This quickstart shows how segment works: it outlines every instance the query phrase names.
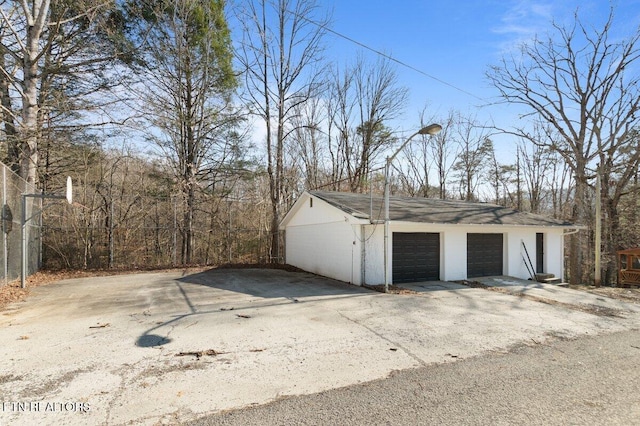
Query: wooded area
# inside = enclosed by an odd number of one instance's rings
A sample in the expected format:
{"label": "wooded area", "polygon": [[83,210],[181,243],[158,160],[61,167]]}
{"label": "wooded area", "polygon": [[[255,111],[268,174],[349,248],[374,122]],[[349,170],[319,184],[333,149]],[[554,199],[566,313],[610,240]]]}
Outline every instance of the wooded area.
{"label": "wooded area", "polygon": [[[517,123],[484,123],[468,113],[453,111],[439,118],[423,111],[406,111],[410,88],[403,86],[389,57],[371,60],[363,53],[344,65],[333,61],[325,47],[331,18],[316,0],[249,0],[228,5],[224,0],[34,0],[29,2],[0,0],[0,97],[2,108],[1,156],[8,166],[47,193],[62,191],[67,174],[74,180],[74,206],[48,203],[43,220],[44,263],[49,268],[106,268],[283,261],[283,249],[277,225],[302,190],[317,189],[382,193],[384,157],[407,137],[396,130],[398,119],[414,118],[416,129],[435,121],[444,127],[438,135],[416,137],[394,164],[392,194],[489,202],[586,224],[587,229],[567,238],[570,282],[593,283],[596,175],[602,178],[602,274],[605,285],[617,282],[617,251],[640,245],[638,166],[640,162],[638,29],[624,38],[614,36],[614,10],[599,29],[581,21],[577,13],[572,27],[555,25],[553,32],[526,43],[484,73],[504,102],[522,109],[524,118]],[[495,147],[497,138],[508,137],[517,148],[515,157],[506,162]],[[231,14],[242,24],[241,33],[232,35],[227,22]]]}

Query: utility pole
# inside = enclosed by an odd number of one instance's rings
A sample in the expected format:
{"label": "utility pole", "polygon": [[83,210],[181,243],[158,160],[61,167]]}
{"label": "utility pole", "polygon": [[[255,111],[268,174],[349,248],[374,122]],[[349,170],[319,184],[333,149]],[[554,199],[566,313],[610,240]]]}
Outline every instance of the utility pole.
{"label": "utility pole", "polygon": [[595,287],[601,287],[601,182],[600,165],[598,164],[596,171],[596,185],[595,214],[595,262],[594,281]]}

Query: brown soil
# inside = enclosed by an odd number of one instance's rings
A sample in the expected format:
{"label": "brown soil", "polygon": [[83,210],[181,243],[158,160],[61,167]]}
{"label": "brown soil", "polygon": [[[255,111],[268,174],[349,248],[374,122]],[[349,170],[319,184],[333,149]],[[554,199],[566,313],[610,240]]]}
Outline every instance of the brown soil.
{"label": "brown soil", "polygon": [[[569,304],[549,299],[513,291],[506,287],[492,287],[476,281],[462,280],[456,282],[469,287],[478,288],[482,288],[488,290],[511,295],[542,303],[560,306],[571,309],[589,313],[601,316],[618,317],[622,317],[622,311],[616,309],[600,306],[588,304]],[[640,303],[640,290],[636,289],[624,288],[602,287],[596,288],[592,286],[577,285],[573,285],[569,287],[575,290],[584,291],[622,301],[634,303]]]}
{"label": "brown soil", "polygon": [[593,286],[579,285],[570,285],[569,288],[589,292],[595,294],[620,300],[629,303],[640,304],[640,288],[603,287],[597,288]]}
{"label": "brown soil", "polygon": [[[388,292],[392,294],[417,294],[416,291],[401,287],[394,285],[388,285]],[[372,290],[384,293],[385,291],[385,285],[363,285],[363,287]]]}

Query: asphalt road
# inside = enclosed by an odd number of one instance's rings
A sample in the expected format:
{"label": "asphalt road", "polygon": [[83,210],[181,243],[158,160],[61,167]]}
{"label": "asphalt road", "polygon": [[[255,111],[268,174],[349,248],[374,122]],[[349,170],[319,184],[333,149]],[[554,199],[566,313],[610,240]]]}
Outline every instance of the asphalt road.
{"label": "asphalt road", "polygon": [[389,378],[309,395],[284,398],[269,404],[203,417],[191,425],[423,425],[505,425],[516,424],[537,425],[640,425],[640,331],[636,330],[565,340],[548,340],[543,344],[521,345],[503,353],[495,353],[445,364],[438,364],[397,372]]}

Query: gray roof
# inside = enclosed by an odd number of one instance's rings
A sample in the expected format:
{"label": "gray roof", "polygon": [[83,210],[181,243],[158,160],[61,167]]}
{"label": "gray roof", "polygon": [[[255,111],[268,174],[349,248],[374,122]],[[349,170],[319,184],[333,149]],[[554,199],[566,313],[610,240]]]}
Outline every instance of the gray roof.
{"label": "gray roof", "polygon": [[[454,224],[536,226],[575,227],[572,223],[539,215],[522,212],[494,204],[424,198],[396,197],[390,197],[389,208],[390,221],[399,221],[425,223]],[[320,199],[357,218],[369,220],[371,208],[371,199],[369,194],[363,194],[323,191],[308,191],[311,195]],[[383,196],[373,195],[373,220],[384,220],[383,203]]]}

